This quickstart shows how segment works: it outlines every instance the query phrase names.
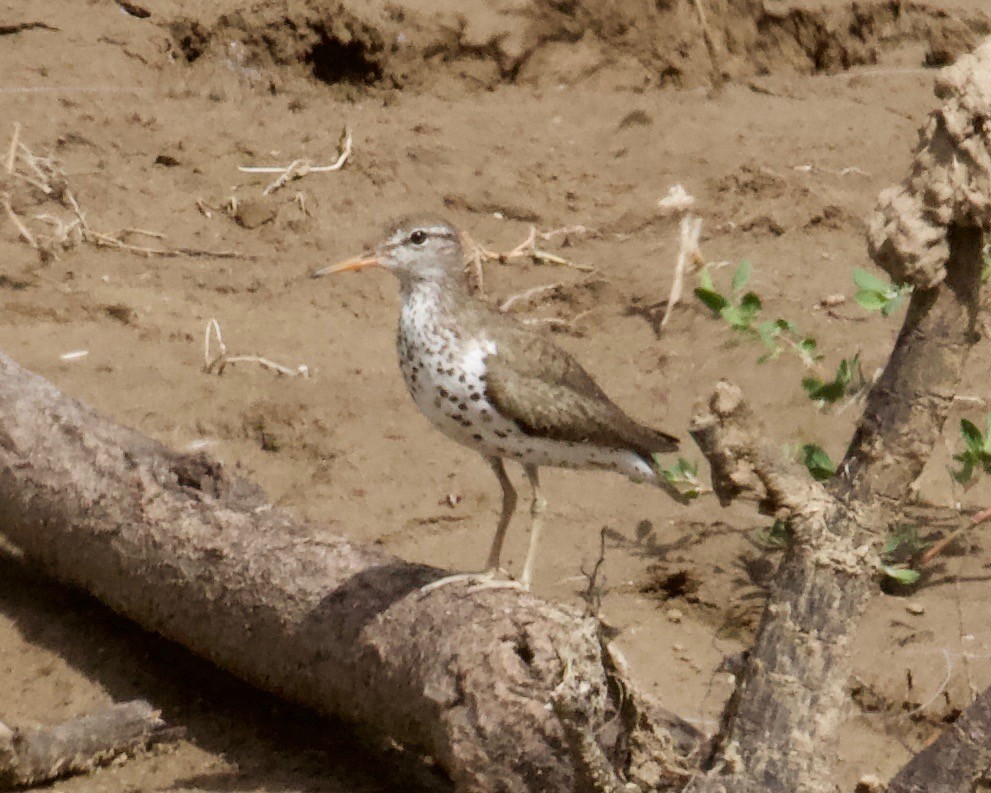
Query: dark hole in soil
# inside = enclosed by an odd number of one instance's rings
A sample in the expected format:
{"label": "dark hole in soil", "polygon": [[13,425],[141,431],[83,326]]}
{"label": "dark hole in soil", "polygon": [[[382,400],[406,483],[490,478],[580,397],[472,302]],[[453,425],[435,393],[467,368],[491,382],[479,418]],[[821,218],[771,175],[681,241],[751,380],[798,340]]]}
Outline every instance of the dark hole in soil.
{"label": "dark hole in soil", "polygon": [[514,647],[514,649],[518,657],[527,665],[531,665],[534,660],[534,652],[526,638],[521,636],[518,639]]}
{"label": "dark hole in soil", "polygon": [[323,35],[319,43],[314,46],[306,56],[306,62],[311,66],[314,76],[320,81],[332,84],[340,83],[361,84],[373,83],[381,78],[381,67],[368,57],[366,45],[354,40],[346,44],[339,40]]}
{"label": "dark hole in soil", "polygon": [[201,56],[206,49],[210,37],[198,22],[191,20],[180,20],[169,25],[171,32],[176,45],[187,63],[191,63]]}

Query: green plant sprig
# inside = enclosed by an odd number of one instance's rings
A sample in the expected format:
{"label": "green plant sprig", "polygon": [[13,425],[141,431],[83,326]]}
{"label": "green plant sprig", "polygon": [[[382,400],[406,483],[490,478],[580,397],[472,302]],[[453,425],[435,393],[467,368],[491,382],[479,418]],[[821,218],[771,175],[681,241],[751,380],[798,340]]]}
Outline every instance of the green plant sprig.
{"label": "green plant sprig", "polygon": [[871,312],[879,311],[884,317],[888,317],[897,310],[907,295],[911,293],[912,287],[906,284],[895,284],[884,280],[865,270],[858,268],[854,268],[852,273],[854,282],[858,289],[854,299],[864,309]]}
{"label": "green plant sprig", "polygon": [[977,469],[986,473],[991,473],[991,412],[985,418],[985,430],[983,434],[974,423],[967,419],[962,419],[960,427],[961,434],[965,447],[963,451],[953,456],[953,459],[961,465],[960,470],[955,471],[951,470],[951,474],[956,481],[962,484],[966,484],[971,482]]}
{"label": "green plant sprig", "polygon": [[793,323],[786,319],[767,320],[755,325],[755,320],[764,307],[759,295],[753,291],[744,291],[752,272],[752,266],[748,260],[743,260],[731,278],[731,292],[728,297],[716,288],[708,267],[703,268],[699,275],[699,285],[694,291],[697,298],[735,331],[757,337],[769,350],[757,360],[761,363],[776,359],[786,349],[790,348],[800,357],[805,365],[811,367],[821,358],[816,340],[802,335]]}
{"label": "green plant sprig", "polygon": [[811,400],[816,401],[823,405],[836,403],[847,396],[854,396],[868,386],[863,372],[858,351],[852,358],[840,360],[835,377],[828,382],[814,376],[805,377],[802,381],[802,386]]}
{"label": "green plant sprig", "polygon": [[686,500],[693,500],[703,494],[703,487],[698,478],[698,464],[681,457],[672,465],[665,467],[661,466],[659,455],[654,455],[655,467],[667,483],[674,487],[682,496]]}
{"label": "green plant sprig", "polygon": [[836,473],[836,465],[822,447],[815,444],[803,444],[799,451],[799,459],[816,481],[826,481]]}
{"label": "green plant sprig", "polygon": [[912,566],[919,555],[933,543],[922,539],[919,535],[917,526],[911,525],[898,525],[891,534],[880,552],[881,563],[880,570],[883,575],[904,586],[909,586],[916,583],[922,574]]}
{"label": "green plant sprig", "polygon": [[762,308],[762,302],[755,292],[749,291],[737,297],[748,281],[751,273],[751,264],[745,259],[734,273],[731,284],[732,292],[732,299],[724,295],[716,289],[708,268],[704,266],[699,275],[699,286],[693,292],[715,314],[725,320],[734,330],[751,331],[753,319]]}

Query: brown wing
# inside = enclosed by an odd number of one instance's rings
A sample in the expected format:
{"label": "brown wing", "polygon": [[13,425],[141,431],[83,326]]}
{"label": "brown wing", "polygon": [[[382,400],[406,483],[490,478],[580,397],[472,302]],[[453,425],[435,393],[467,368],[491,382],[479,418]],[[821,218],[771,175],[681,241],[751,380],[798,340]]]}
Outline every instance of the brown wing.
{"label": "brown wing", "polygon": [[542,336],[500,323],[493,333],[498,352],[486,358],[487,377],[486,396],[501,413],[512,420],[528,435],[570,442],[585,442],[608,448],[632,450],[651,463],[651,453],[674,451],[679,445],[675,437],[642,425],[629,417],[609,399],[588,373],[567,353]]}

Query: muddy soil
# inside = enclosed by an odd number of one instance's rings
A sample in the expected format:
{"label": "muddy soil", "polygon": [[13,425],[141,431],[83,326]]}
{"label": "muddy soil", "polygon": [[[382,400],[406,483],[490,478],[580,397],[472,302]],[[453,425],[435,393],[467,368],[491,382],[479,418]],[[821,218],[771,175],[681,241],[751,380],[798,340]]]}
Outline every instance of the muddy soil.
{"label": "muddy soil", "polygon": [[[933,67],[950,61],[991,28],[984,1],[855,3],[832,0],[702,0],[714,63],[694,3],[620,0],[363,2],[316,0],[237,2],[38,0],[0,3],[0,154],[19,124],[19,141],[60,168],[90,228],[138,247],[237,253],[239,259],[183,254],[168,259],[79,241],[67,203],[5,173],[0,185],[41,250],[33,249],[6,213],[0,218],[0,347],[69,393],[176,448],[201,449],[262,482],[276,503],[334,531],[407,558],[471,570],[483,561],[500,500],[486,463],[432,431],[405,394],[394,357],[397,285],[383,272],[313,282],[306,273],[359,250],[395,215],[415,209],[443,213],[491,250],[510,250],[531,230],[572,229],[540,245],[584,269],[522,260],[484,264],[485,294],[493,302],[541,284],[563,283],[544,303],[518,306],[521,318],[544,319],[618,403],[638,417],[683,436],[694,404],[723,376],[741,384],[781,444],[819,443],[834,459],[842,455],[859,407],[817,411],[799,385],[806,369],[794,354],[760,365],[761,345],[729,330],[691,297],[659,328],[678,245],[677,224],[656,203],[677,182],[698,198],[705,256],[721,286],[745,258],[766,317],[790,319],[820,342],[822,377],[858,350],[867,376],[883,365],[901,318],[867,314],[853,302],[852,267],[866,267],[864,220],[879,190],[903,176],[919,124],[932,106]],[[428,773],[369,746],[348,728],[282,705],[120,619],[88,598],[45,582],[7,548],[0,557],[0,717],[12,723],[61,720],[113,700],[146,697],[189,732],[180,744],[53,787],[61,791],[376,791],[444,788]],[[543,476],[550,507],[534,587],[544,597],[577,601],[605,537],[602,610],[640,679],[667,707],[711,728],[731,685],[720,664],[751,639],[776,552],[767,542],[768,523],[745,504],[724,510],[706,497],[687,507],[610,475],[548,470]],[[867,773],[889,774],[991,682],[991,621],[987,607],[991,543],[980,531],[963,535],[913,590],[878,594],[858,635],[839,789]],[[983,410],[964,399],[920,484],[916,522],[923,538],[944,535],[991,498],[988,486],[954,490],[948,473],[961,415],[979,419]],[[259,354],[311,376],[291,379],[253,365],[233,365],[220,377],[202,372],[204,329],[216,317],[231,352]],[[310,174],[265,197],[271,176],[239,173],[238,166],[332,161],[345,125],[354,133],[354,154],[341,171]],[[980,350],[960,394],[985,399],[990,352]],[[527,541],[522,517],[508,541],[505,563],[518,570]]]}

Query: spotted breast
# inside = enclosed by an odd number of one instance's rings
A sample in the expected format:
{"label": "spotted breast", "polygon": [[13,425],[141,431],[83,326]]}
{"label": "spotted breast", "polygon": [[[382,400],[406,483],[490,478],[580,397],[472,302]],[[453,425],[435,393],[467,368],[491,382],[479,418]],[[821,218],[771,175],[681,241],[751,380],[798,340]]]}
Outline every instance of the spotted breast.
{"label": "spotted breast", "polygon": [[445,435],[489,458],[507,458],[529,465],[613,470],[637,481],[653,481],[656,476],[654,469],[643,459],[627,449],[611,449],[575,440],[558,440],[529,434],[514,420],[503,415],[490,398],[488,361],[499,354],[497,342],[482,330],[473,328],[463,318],[453,316],[454,309],[440,291],[427,283],[413,289],[404,301],[400,317],[397,341],[400,368],[408,390],[419,410]]}

